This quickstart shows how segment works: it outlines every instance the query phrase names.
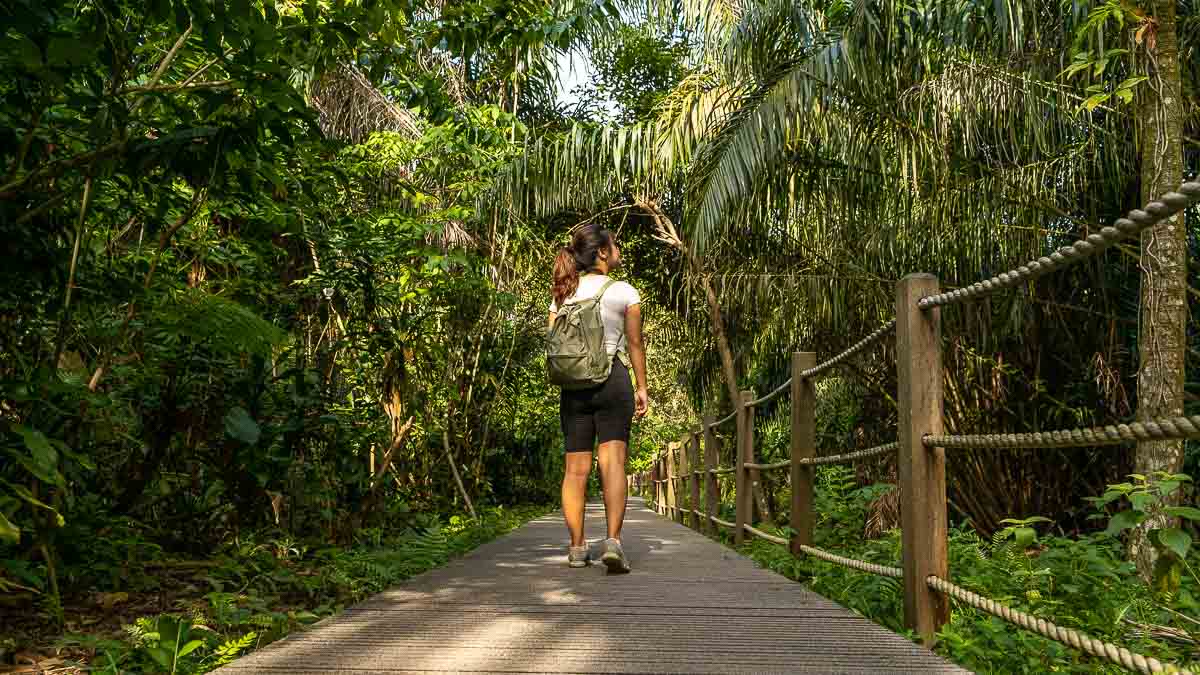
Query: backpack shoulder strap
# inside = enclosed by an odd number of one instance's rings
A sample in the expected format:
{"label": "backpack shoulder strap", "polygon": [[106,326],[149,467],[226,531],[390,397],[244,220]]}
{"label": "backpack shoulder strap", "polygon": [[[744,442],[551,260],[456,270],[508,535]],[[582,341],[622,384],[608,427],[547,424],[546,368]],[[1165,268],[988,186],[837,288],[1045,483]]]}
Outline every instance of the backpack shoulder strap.
{"label": "backpack shoulder strap", "polygon": [[608,289],[618,281],[610,278],[599,290],[594,297],[596,300],[600,300]]}

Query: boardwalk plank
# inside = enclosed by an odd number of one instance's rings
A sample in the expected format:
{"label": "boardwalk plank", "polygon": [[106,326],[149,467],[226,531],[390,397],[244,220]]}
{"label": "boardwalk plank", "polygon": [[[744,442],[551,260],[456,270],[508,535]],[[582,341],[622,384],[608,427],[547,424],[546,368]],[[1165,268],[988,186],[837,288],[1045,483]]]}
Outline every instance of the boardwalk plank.
{"label": "boardwalk plank", "polygon": [[[219,672],[235,675],[247,673],[434,673],[457,672],[533,673],[717,673],[740,672],[902,673],[963,673],[967,672],[879,626],[683,526],[659,516],[632,498],[623,541],[635,571],[625,576],[607,576],[600,565],[574,570],[565,567],[564,528],[558,515],[544,517],[449,564],[371,598],[345,612],[236,661]],[[600,529],[604,513],[599,505],[589,505],[589,525]]]}

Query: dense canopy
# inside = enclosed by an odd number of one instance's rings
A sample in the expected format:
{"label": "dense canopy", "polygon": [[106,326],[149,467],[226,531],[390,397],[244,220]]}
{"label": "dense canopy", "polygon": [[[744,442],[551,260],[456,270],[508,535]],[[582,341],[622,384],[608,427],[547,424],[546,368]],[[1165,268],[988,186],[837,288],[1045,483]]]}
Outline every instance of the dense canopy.
{"label": "dense canopy", "polygon": [[[1194,0],[293,0],[0,0],[0,484],[0,594],[0,665],[56,644],[72,658],[121,670],[153,669],[164,616],[211,624],[185,666],[199,672],[468,548],[556,501],[563,467],[557,391],[547,383],[543,347],[552,257],[578,223],[602,222],[619,234],[627,279],[642,292],[652,412],[636,425],[628,465],[633,473],[707,413],[725,414],[737,389],[767,393],[786,379],[793,350],[834,355],[895,317],[895,283],[908,272],[934,273],[945,288],[960,288],[1087,236],[1197,173],[1200,163],[1200,4]],[[948,432],[1025,431],[1104,425],[1151,414],[1197,413],[1194,365],[1200,344],[1190,312],[1199,296],[1200,213],[1193,207],[1170,225],[1054,276],[945,312],[945,419]],[[1169,520],[1161,508],[1194,502],[1200,454],[1193,443],[964,454],[949,466],[950,516],[964,549],[978,553],[979,580],[1031,603],[1064,603],[1089,630],[1130,631],[1158,652],[1196,650],[1200,597],[1194,521]],[[850,452],[895,440],[895,348],[888,342],[845,362],[819,384],[818,453]],[[883,459],[818,476],[831,538],[885,550],[897,524],[894,461]],[[998,662],[981,655],[1005,641],[981,619],[957,626],[942,648],[972,668],[1086,670],[1093,664],[1024,637],[1008,653],[1045,652],[1042,660]],[[887,585],[860,594],[842,575],[771,558],[830,595],[846,593],[872,618],[896,608]],[[787,402],[763,408],[755,451],[763,463],[787,458]],[[1090,502],[1135,473],[1179,488],[1151,507],[1147,497]],[[787,523],[787,477],[763,475],[756,508],[762,521]],[[1095,583],[1138,599],[1133,605],[1075,603],[1053,594]],[[587,67],[575,91],[563,91],[560,65],[569,59]],[[1132,532],[1103,527],[1120,513],[1143,513]],[[1189,542],[1171,547],[1153,532],[1170,530]]]}

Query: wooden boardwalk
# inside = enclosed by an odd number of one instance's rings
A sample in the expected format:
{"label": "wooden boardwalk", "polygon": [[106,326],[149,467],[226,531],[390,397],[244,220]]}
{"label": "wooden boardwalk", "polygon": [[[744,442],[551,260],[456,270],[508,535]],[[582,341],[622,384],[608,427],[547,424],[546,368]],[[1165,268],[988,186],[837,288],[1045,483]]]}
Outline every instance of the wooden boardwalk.
{"label": "wooden boardwalk", "polygon": [[[638,499],[631,499],[623,540],[634,570],[630,575],[607,576],[602,565],[570,570],[565,564],[565,529],[558,514],[540,518],[460,559],[374,597],[334,617],[234,662],[221,673],[396,673],[427,672],[646,673],[813,672],[828,673],[967,673],[903,638],[815,594],[698,533],[655,514]],[[591,535],[603,534],[603,513],[600,505],[589,505],[588,524]]]}

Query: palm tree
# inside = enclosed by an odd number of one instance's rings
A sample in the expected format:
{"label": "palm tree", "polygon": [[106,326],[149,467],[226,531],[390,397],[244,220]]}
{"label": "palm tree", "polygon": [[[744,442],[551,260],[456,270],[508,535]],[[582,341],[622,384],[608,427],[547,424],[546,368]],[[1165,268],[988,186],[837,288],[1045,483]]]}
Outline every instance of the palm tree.
{"label": "palm tree", "polygon": [[[1086,81],[1064,77],[1097,3],[1009,2],[784,1],[683,0],[680,21],[698,34],[694,73],[664,102],[655,118],[622,128],[575,128],[560,136],[537,139],[501,186],[522,214],[548,216],[567,208],[598,211],[647,193],[675,205],[681,238],[711,266],[734,350],[779,371],[778,353],[805,342],[835,352],[893,314],[891,284],[909,270],[935,271],[947,287],[961,286],[1059,247],[1128,208],[1139,158],[1133,148],[1133,110],[1112,94],[1127,76],[1127,67],[1089,68]],[[947,411],[951,428],[969,429],[996,419],[1010,425],[1069,426],[1122,415],[1123,385],[1094,393],[1109,410],[1064,410],[1038,417],[1015,406],[1013,391],[986,420],[973,409],[972,378],[1018,384],[1010,362],[1021,366],[1024,392],[1035,398],[1048,385],[1061,395],[1068,377],[1120,363],[1125,346],[1102,338],[1122,310],[1119,280],[1135,273],[1127,261],[1108,260],[946,317],[948,328],[966,332],[948,356],[955,375]],[[961,506],[983,528],[1015,510],[1048,507],[1015,489],[998,488],[996,503]],[[1180,38],[1185,51],[1198,43],[1193,2],[1182,2]],[[1009,458],[973,457],[963,463],[972,475],[992,476]],[[1021,353],[985,368],[973,356],[1020,345]],[[882,361],[871,372],[878,389],[887,390]],[[1074,345],[1079,356],[1055,355],[1056,344]],[[1064,460],[1053,456],[1041,465],[1044,476]],[[1198,128],[1194,102],[1189,104],[1188,131]],[[716,359],[700,354],[709,381]],[[1111,94],[1099,103],[1089,85]]]}

